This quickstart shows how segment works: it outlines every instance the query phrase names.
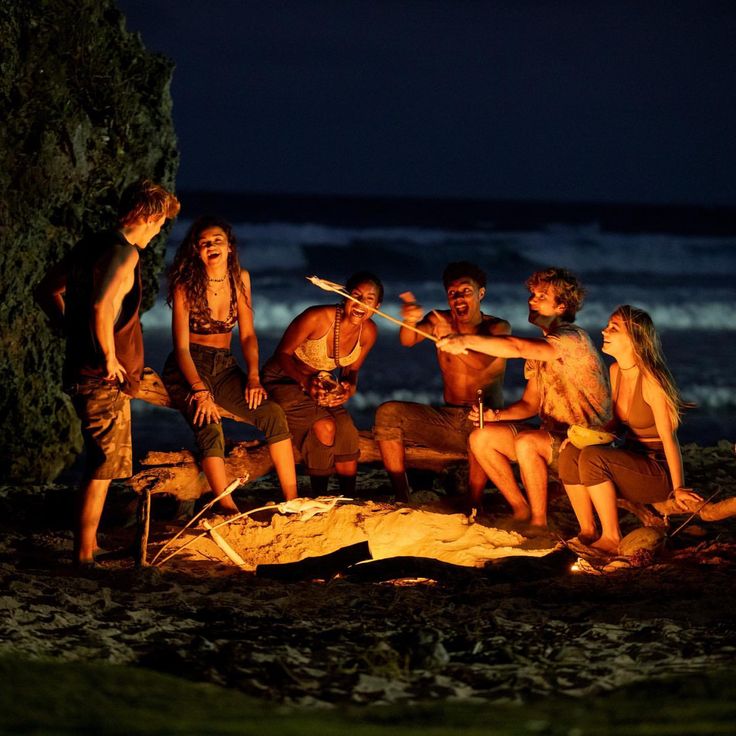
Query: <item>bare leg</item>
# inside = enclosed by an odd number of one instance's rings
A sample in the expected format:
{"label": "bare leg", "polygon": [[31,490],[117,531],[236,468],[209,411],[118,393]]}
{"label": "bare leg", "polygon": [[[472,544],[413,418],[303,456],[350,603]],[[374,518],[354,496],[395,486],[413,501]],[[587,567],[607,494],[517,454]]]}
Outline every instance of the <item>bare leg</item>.
{"label": "bare leg", "polygon": [[[228,484],[228,482],[224,459],[220,457],[204,457],[201,462],[202,468],[211,490],[217,496],[224,491]],[[230,495],[217,502],[217,507],[222,511],[228,513],[239,513],[239,509]]]}
{"label": "bare leg", "polygon": [[404,501],[408,501],[411,493],[411,490],[406,473],[405,462],[405,450],[403,440],[377,440],[383,463],[388,475],[393,490],[397,500]]}
{"label": "bare leg", "polygon": [[350,496],[354,495],[356,485],[357,467],[358,465],[357,460],[350,460],[335,463],[335,468],[338,475],[338,479],[340,488],[340,494]]}
{"label": "bare leg", "polygon": [[322,496],[326,494],[330,476],[328,475],[324,476],[320,475],[310,475],[310,484],[312,496]]}
{"label": "bare leg", "polygon": [[618,517],[618,510],[615,486],[611,481],[605,481],[594,486],[590,486],[588,490],[590,497],[601,522],[602,536],[590,546],[609,552],[617,553],[621,538],[621,534]]}
{"label": "bare leg", "polygon": [[[326,447],[331,447],[334,445],[336,433],[336,425],[333,419],[325,417],[316,421],[312,426],[311,431],[319,442]],[[313,496],[321,496],[326,494],[330,475],[310,475],[310,481],[311,491]]]}
{"label": "bare leg", "polygon": [[514,476],[511,463],[516,461],[516,456],[513,431],[508,426],[492,425],[472,432],[469,438],[470,451],[491,481],[503,495],[512,508],[514,519],[518,521],[528,521],[531,515],[530,508],[519,487]]}
{"label": "bare leg", "polygon": [[547,498],[548,464],[551,460],[551,436],[544,430],[534,430],[519,434],[516,438],[515,447],[521,475],[527,494],[531,511],[530,523],[534,527],[547,528]]}
{"label": "bare leg", "polygon": [[485,471],[473,453],[468,448],[468,482],[471,508],[481,509],[482,505],[483,492],[487,483],[487,476]]}
{"label": "bare leg", "polygon": [[269,445],[269,452],[277,474],[284,498],[288,500],[295,498],[298,496],[295,464],[293,450],[291,439],[286,439]]}
{"label": "bare leg", "polygon": [[596,539],[596,529],[592,502],[587,488],[581,484],[565,484],[564,487],[580,527],[580,531],[578,535],[581,542],[588,544]]}
{"label": "bare leg", "polygon": [[82,484],[79,490],[78,504],[75,531],[73,558],[75,564],[84,564],[93,562],[95,552],[98,548],[97,541],[97,532],[108,489],[111,481],[109,480],[90,479]]}

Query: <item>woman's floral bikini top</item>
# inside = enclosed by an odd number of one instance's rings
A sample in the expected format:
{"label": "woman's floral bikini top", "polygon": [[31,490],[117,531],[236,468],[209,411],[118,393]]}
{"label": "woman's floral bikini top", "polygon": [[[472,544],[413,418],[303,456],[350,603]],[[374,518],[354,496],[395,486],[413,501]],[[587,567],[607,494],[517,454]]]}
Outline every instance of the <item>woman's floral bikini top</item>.
{"label": "woman's floral bikini top", "polygon": [[217,320],[212,317],[208,303],[205,303],[202,310],[194,306],[190,307],[189,318],[189,331],[194,334],[202,335],[227,333],[232,331],[237,322],[237,292],[231,274],[229,277],[231,295],[229,312],[225,320]]}

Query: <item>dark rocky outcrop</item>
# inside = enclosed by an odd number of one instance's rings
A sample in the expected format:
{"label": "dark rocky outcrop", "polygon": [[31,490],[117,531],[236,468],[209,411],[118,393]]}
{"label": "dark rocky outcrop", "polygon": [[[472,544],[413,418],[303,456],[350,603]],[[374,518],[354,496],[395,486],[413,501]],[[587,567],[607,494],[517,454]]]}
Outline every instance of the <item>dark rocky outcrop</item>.
{"label": "dark rocky outcrop", "polygon": [[[0,118],[0,238],[0,479],[15,480],[52,480],[81,448],[76,417],[60,386],[63,341],[51,333],[31,294],[49,265],[57,261],[85,232],[112,225],[119,193],[130,182],[144,175],[172,187],[178,159],[169,92],[173,63],[146,51],[138,35],[126,32],[124,19],[112,0],[4,0],[0,5]],[[143,257],[146,305],[153,303],[156,281],[163,264],[164,238],[156,240]]]}

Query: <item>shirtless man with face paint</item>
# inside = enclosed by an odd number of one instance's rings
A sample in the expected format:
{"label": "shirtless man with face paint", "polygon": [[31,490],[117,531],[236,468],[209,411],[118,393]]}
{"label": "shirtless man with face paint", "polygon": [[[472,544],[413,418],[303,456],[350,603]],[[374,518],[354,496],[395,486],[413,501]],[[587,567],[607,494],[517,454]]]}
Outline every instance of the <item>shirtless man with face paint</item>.
{"label": "shirtless man with face paint", "polygon": [[[443,382],[444,405],[433,406],[411,402],[389,401],[378,407],[373,431],[395,494],[398,500],[408,501],[410,491],[405,464],[405,443],[441,450],[466,452],[468,437],[475,427],[468,417],[468,410],[478,401],[478,390],[482,391],[485,406],[495,409],[503,406],[503,383],[506,359],[478,353],[459,355],[438,351],[437,356]],[[448,264],[443,275],[449,310],[433,310],[425,314],[410,292],[403,294],[402,318],[406,324],[441,337],[452,334],[494,336],[511,334],[508,321],[481,312],[481,302],[486,292],[486,274],[477,266],[466,261]],[[473,459],[469,469],[469,485],[472,497],[479,497],[486,482],[486,474]],[[399,335],[402,345],[412,347],[427,338],[406,327],[401,327]]]}

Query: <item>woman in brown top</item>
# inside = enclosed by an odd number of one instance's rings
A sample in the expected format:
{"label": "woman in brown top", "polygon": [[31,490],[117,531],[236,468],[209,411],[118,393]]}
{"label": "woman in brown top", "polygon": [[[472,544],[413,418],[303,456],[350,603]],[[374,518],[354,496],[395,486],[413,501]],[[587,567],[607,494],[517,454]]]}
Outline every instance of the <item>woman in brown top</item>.
{"label": "woman in brown top", "polygon": [[[614,428],[626,435],[623,447],[593,445],[580,450],[568,443],[560,456],[559,473],[580,525],[579,541],[601,551],[616,554],[621,538],[618,516],[617,496],[641,503],[658,503],[672,496],[684,510],[703,499],[685,487],[682,458],[676,433],[684,403],[664,359],[659,338],[650,316],[642,310],[625,304],[617,308],[603,331],[603,351],[616,359],[609,369],[613,398]],[[600,519],[602,534],[597,536],[593,510]]]}
{"label": "woman in brown top", "polygon": [[[173,309],[173,351],[167,360],[162,377],[175,405],[180,409],[194,431],[205,475],[213,492],[218,496],[228,485],[224,457],[224,439],[220,421],[219,406],[261,430],[265,436],[285,499],[296,498],[297,489],[293,450],[284,412],[278,404],[268,400],[260,381],[258,343],[254,328],[249,272],[239,266],[235,237],[228,222],[207,215],[192,224],[178,250],[170,270],[168,303]],[[247,375],[238,366],[230,350],[233,329],[237,324]],[[229,496],[219,502],[220,510],[237,513],[238,508]]]}

